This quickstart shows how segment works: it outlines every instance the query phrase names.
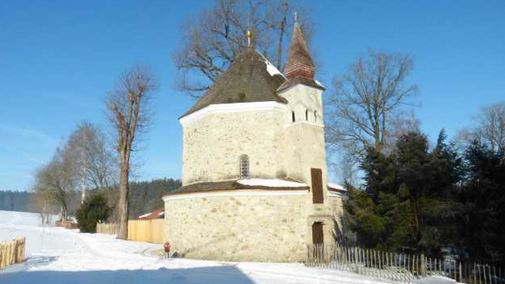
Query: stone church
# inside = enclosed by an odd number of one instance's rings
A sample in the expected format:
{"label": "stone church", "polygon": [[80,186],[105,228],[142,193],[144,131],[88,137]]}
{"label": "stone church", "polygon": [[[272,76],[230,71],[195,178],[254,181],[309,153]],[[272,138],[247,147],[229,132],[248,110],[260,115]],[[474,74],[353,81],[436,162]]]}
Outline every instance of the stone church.
{"label": "stone church", "polygon": [[176,254],[190,258],[242,261],[303,261],[307,253],[307,244],[333,242],[334,225],[342,210],[342,188],[328,185],[325,150],[322,94],[325,87],[315,79],[316,69],[299,25],[295,22],[286,65],[283,74],[251,46],[233,61],[229,68],[215,83],[180,119],[183,130],[183,154],[182,187],[163,197],[165,208],[165,236]]}

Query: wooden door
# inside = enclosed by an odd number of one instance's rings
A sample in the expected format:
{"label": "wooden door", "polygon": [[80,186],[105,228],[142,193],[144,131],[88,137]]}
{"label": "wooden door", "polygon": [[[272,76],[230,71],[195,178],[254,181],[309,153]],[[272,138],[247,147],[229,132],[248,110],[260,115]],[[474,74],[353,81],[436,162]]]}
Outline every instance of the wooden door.
{"label": "wooden door", "polygon": [[313,168],[311,170],[311,183],[313,198],[313,203],[316,204],[320,203],[319,204],[324,202],[323,197],[323,190],[322,173],[321,169],[317,169]]}
{"label": "wooden door", "polygon": [[314,222],[312,226],[312,236],[313,244],[323,244],[324,241],[323,226],[322,222]]}

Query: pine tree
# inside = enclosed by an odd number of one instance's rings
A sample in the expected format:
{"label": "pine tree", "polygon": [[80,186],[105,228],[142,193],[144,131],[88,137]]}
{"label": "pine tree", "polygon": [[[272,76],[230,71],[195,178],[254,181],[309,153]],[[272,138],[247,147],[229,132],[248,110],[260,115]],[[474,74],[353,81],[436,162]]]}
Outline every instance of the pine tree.
{"label": "pine tree", "polygon": [[107,219],[111,211],[107,204],[107,200],[103,193],[95,193],[94,195],[88,196],[77,211],[76,215],[78,223],[79,228],[81,232],[96,233],[96,224]]}
{"label": "pine tree", "polygon": [[456,183],[460,180],[459,168],[461,161],[451,145],[445,142],[445,134],[442,130],[436,147],[430,153],[427,139],[424,135],[414,132],[409,133],[399,138],[392,153],[387,156],[372,150],[368,150],[368,154],[362,164],[362,168],[365,174],[365,191],[350,191],[349,199],[345,204],[346,215],[352,228],[356,233],[356,238],[359,245],[404,252],[418,253],[422,252],[433,256],[440,255],[441,248],[454,244],[455,219],[458,214],[458,204],[453,201]]}
{"label": "pine tree", "polygon": [[473,142],[468,148],[465,153],[465,176],[466,178],[459,196],[461,201],[464,205],[465,211],[464,218],[461,218],[460,227],[460,233],[462,236],[462,241],[461,245],[466,251],[472,259],[480,262],[488,262],[505,264],[505,153],[502,151],[494,151],[483,145],[478,142]]}

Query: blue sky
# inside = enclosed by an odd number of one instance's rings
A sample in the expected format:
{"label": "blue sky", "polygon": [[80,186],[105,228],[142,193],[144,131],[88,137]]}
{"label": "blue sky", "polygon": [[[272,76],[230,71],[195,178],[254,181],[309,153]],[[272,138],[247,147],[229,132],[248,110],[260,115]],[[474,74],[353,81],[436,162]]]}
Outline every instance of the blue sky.
{"label": "blue sky", "polygon": [[[127,68],[138,63],[151,65],[160,85],[153,102],[156,113],[151,130],[143,140],[144,150],[139,155],[140,166],[137,178],[180,177],[181,159],[181,131],[177,118],[192,105],[193,100],[177,91],[175,87],[176,70],[172,61],[172,54],[180,45],[180,27],[188,17],[195,17],[204,8],[212,5],[212,1],[0,1],[0,189],[26,190],[31,187],[35,170],[49,160],[57,146],[65,140],[79,122],[85,120],[107,127],[104,105],[106,92],[113,88],[116,78]],[[363,55],[368,49],[411,54],[415,61],[415,68],[409,79],[420,87],[420,94],[413,100],[420,105],[415,110],[423,131],[433,140],[441,128],[446,128],[450,137],[459,129],[472,124],[472,118],[482,106],[505,99],[505,1],[471,1],[425,0],[419,1],[377,0],[371,1],[339,0],[335,1],[308,1],[302,4],[309,7],[316,26],[311,51],[319,64],[318,79],[329,86],[336,75],[343,73],[356,56]]]}

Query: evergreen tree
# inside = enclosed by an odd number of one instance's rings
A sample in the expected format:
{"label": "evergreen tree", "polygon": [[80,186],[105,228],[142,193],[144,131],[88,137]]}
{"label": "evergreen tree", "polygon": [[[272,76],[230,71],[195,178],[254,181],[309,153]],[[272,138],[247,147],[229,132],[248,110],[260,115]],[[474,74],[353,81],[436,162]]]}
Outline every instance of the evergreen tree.
{"label": "evergreen tree", "polygon": [[77,211],[76,216],[78,223],[79,228],[81,232],[96,233],[96,223],[105,221],[108,217],[111,211],[107,204],[107,200],[103,193],[95,193],[94,195],[88,196]]}
{"label": "evergreen tree", "polygon": [[346,229],[348,229],[354,233],[352,236],[343,232],[340,241],[347,245],[354,245],[359,244],[363,246],[371,248],[376,247],[381,243],[385,228],[384,223],[384,219],[376,213],[377,211],[376,205],[372,198],[365,192],[348,186],[348,200],[344,204],[344,214],[342,220],[342,226]]}
{"label": "evergreen tree", "polygon": [[129,195],[129,210],[130,218],[137,218],[141,215],[163,207],[163,202],[161,198],[163,194],[173,191],[181,186],[181,181],[169,178],[165,178],[163,179],[157,179],[149,181],[130,182],[129,186],[130,190]]}
{"label": "evergreen tree", "polygon": [[455,186],[460,178],[460,174],[457,170],[461,162],[452,146],[445,142],[445,134],[442,130],[436,147],[430,153],[427,139],[424,135],[414,132],[406,134],[399,138],[393,151],[388,157],[371,149],[362,164],[362,168],[365,174],[365,191],[349,191],[349,199],[345,203],[345,211],[351,228],[355,231],[358,244],[366,247],[386,249],[396,251],[417,253],[422,252],[434,256],[439,255],[441,248],[454,244],[455,219],[458,215],[458,204],[452,200],[455,190]]}
{"label": "evergreen tree", "polygon": [[471,259],[481,262],[489,262],[505,264],[505,153],[502,151],[493,151],[486,146],[478,142],[473,142],[468,148],[465,153],[465,180],[460,195],[460,200],[464,205],[465,211],[464,218],[460,218],[460,233],[462,236],[462,241],[461,245],[468,253]]}

